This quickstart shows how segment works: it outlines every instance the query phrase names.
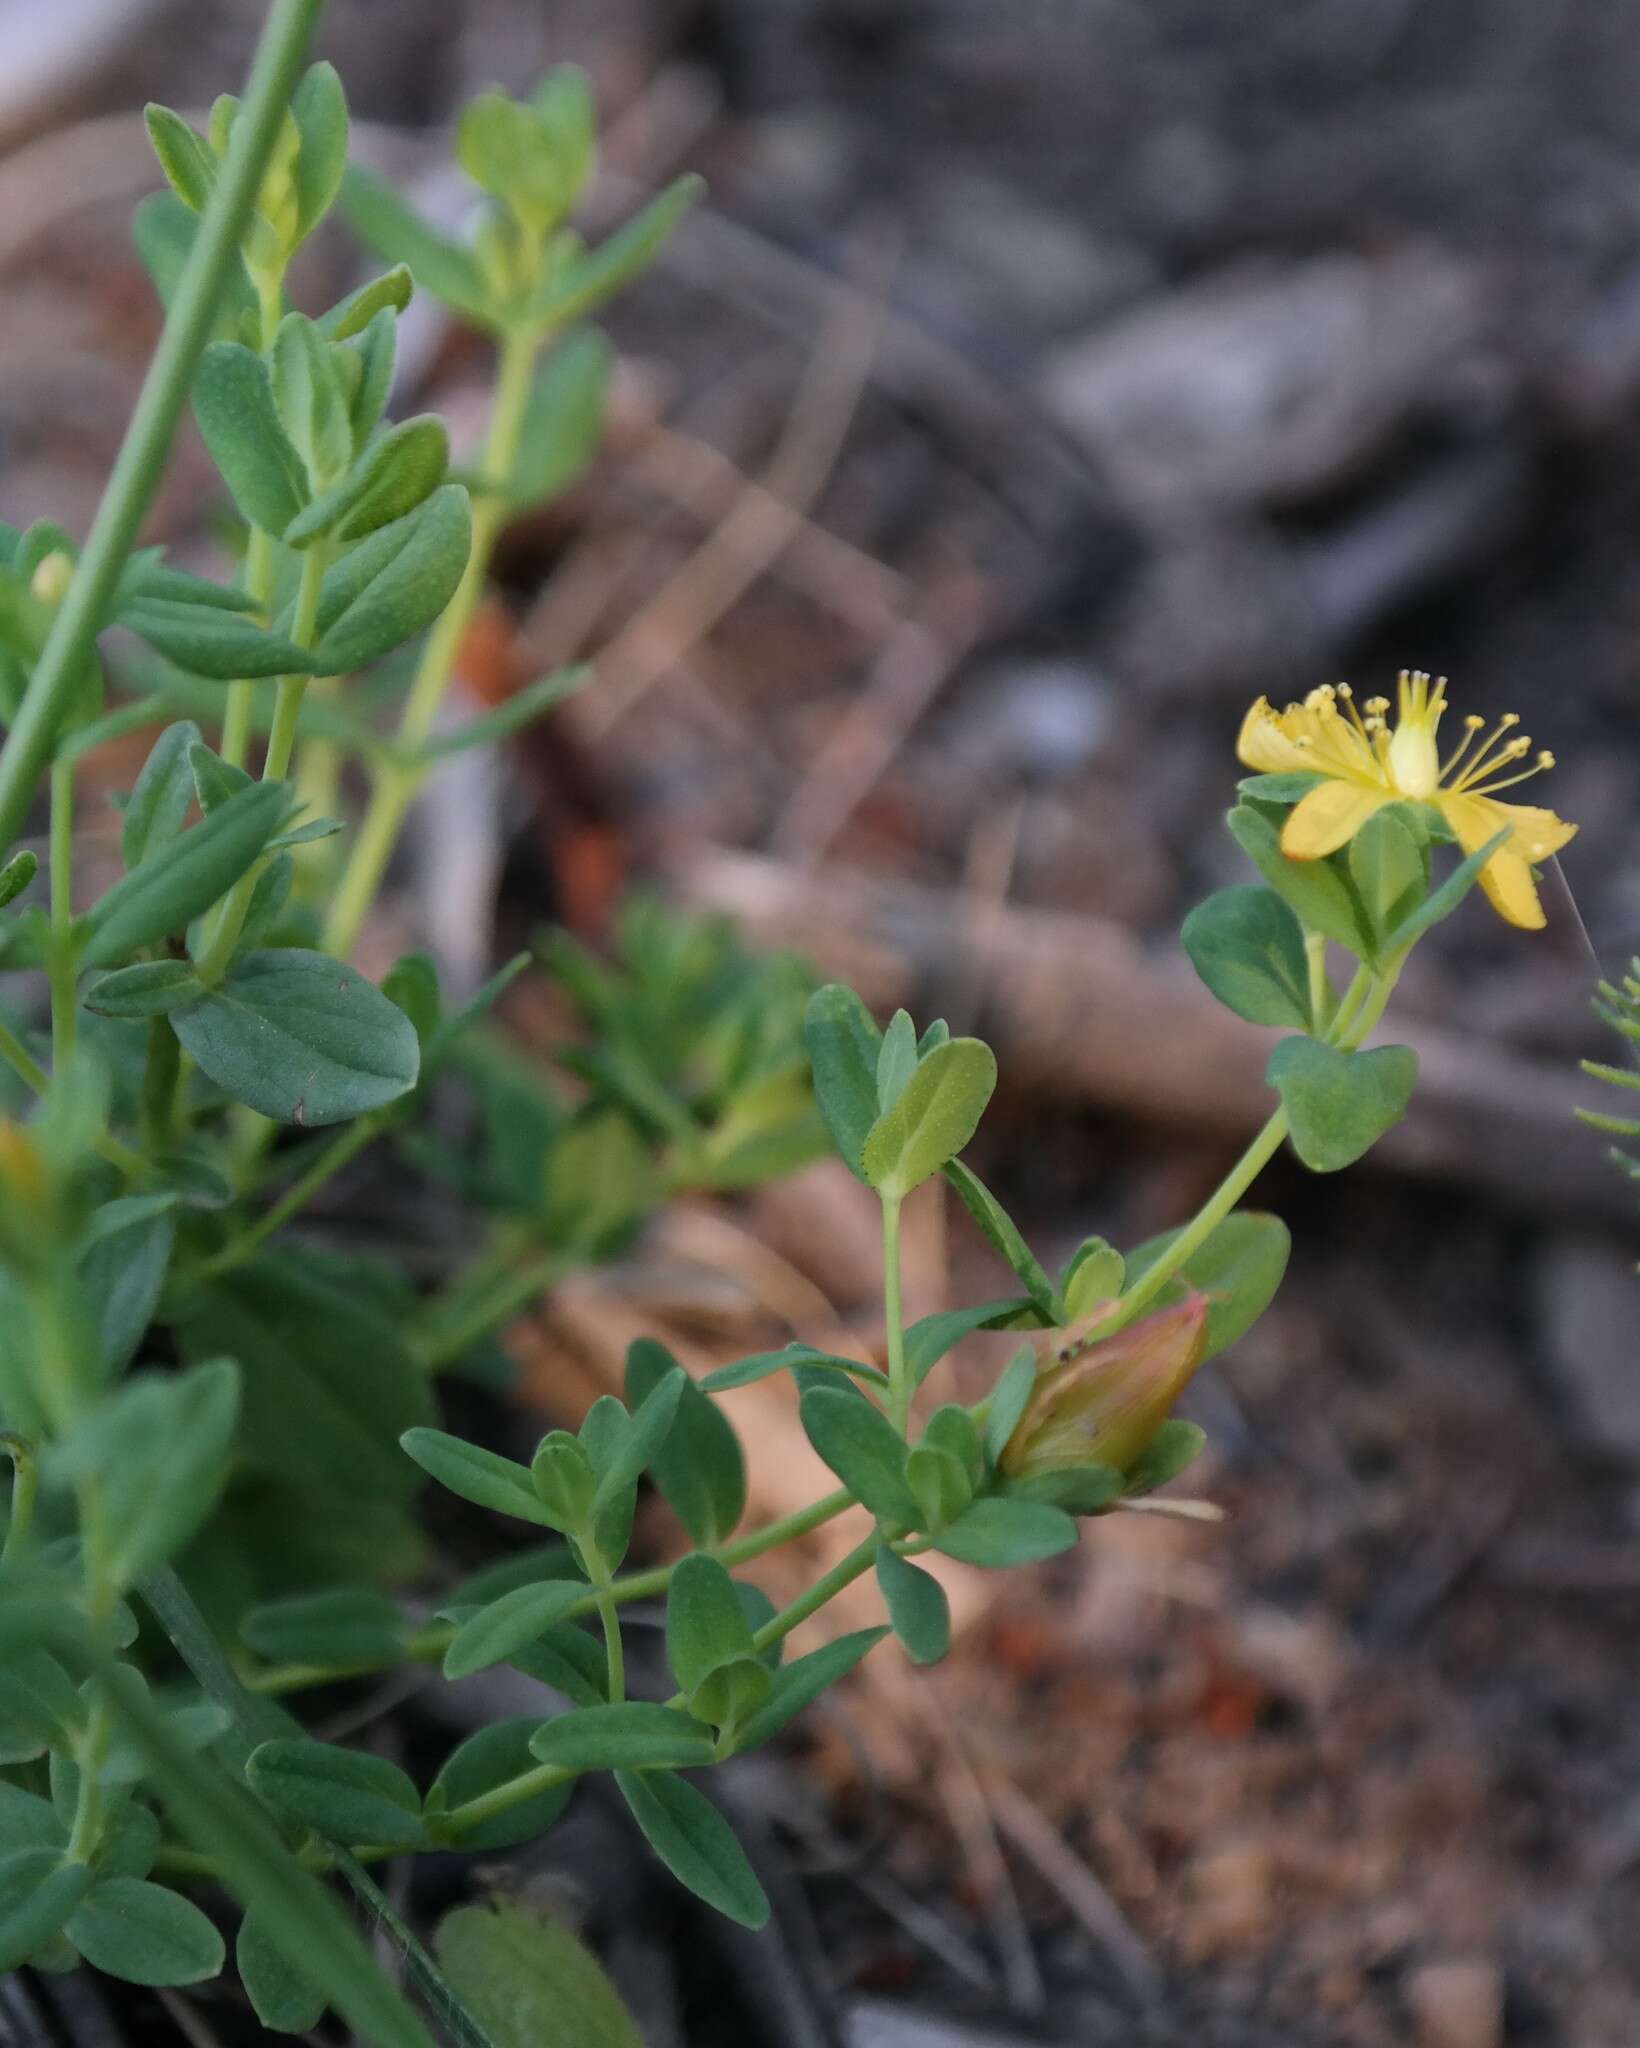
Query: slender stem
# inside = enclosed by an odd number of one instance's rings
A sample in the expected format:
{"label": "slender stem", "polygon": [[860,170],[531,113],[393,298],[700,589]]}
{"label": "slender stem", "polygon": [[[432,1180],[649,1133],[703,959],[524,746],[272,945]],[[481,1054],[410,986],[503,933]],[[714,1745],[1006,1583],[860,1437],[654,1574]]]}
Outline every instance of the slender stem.
{"label": "slender stem", "polygon": [[61,1070],[73,1052],[77,1034],[77,973],[73,931],[74,782],[72,761],[57,761],[50,771],[49,886],[50,929],[48,955],[48,978],[50,983],[54,1069]]}
{"label": "slender stem", "polygon": [[869,1569],[875,1558],[878,1539],[874,1532],[836,1563],[805,1592],[753,1633],[754,1648],[760,1652],[781,1641],[804,1621],[817,1612],[842,1590]]}
{"label": "slender stem", "polygon": [[162,1152],[171,1139],[181,1073],[180,1047],[174,1031],[165,1016],[156,1016],[150,1023],[141,1099],[144,1138],[149,1150],[155,1153]]}
{"label": "slender stem", "polygon": [[198,358],[209,336],[223,288],[287,109],[323,0],[276,0],[261,36],[223,171],[205,208],[151,364],[88,538],[0,757],[0,851],[13,846],[97,634],[106,622],[116,583],[159,482]]}
{"label": "slender stem", "polygon": [[19,1038],[4,1023],[0,1021],[0,1056],[35,1094],[44,1095],[50,1087],[50,1076],[28,1052]]}
{"label": "slender stem", "polygon": [[1325,1032],[1331,1020],[1332,1010],[1332,993],[1326,970],[1326,936],[1319,932],[1307,929],[1304,935],[1308,972],[1308,987],[1311,1025],[1319,1033]]}
{"label": "slender stem", "polygon": [[[216,924],[195,967],[199,977],[210,988],[226,974],[266,860],[258,860],[232,888],[218,910]],[[289,768],[307,676],[290,675],[280,678],[275,715],[262,772],[262,781],[283,780]],[[307,647],[313,637],[323,576],[329,558],[326,550],[316,545],[305,554],[290,637],[297,646]]]}
{"label": "slender stem", "polygon": [[885,1313],[891,1418],[902,1437],[908,1428],[911,1393],[904,1342],[901,1259],[901,1197],[881,1197]]}
{"label": "slender stem", "polygon": [[505,1321],[551,1289],[569,1268],[570,1262],[559,1252],[544,1253],[517,1272],[500,1277],[492,1291],[448,1326],[429,1330],[425,1339],[415,1347],[420,1362],[429,1373],[440,1370]]}
{"label": "slender stem", "polygon": [[[812,1532],[856,1504],[853,1495],[843,1487],[767,1526],[715,1548],[709,1553],[730,1569]],[[243,1683],[250,1692],[277,1694],[335,1682],[339,1677],[360,1676],[384,1666],[373,1661],[345,1669],[292,1664],[267,1666],[244,1677]],[[676,1565],[664,1565],[614,1578],[610,1587],[610,1600],[618,1605],[665,1595]],[[454,1625],[439,1623],[416,1632],[405,1653],[415,1661],[439,1662],[454,1635]],[[570,1620],[595,1610],[596,1598],[590,1593],[564,1617]]]}
{"label": "slender stem", "polygon": [[[486,583],[495,542],[506,519],[507,501],[503,489],[481,495],[474,506],[471,553],[457,590],[428,637],[405,703],[397,737],[397,746],[412,751],[423,745],[430,734]],[[333,902],[324,937],[325,949],[345,957],[352,949],[378,891],[409,808],[428,770],[418,762],[387,758],[376,765],[372,795]],[[532,332],[512,331],[503,336],[498,359],[496,387],[482,464],[484,476],[500,487],[512,476],[535,363],[544,338]]]}
{"label": "slender stem", "polygon": [[1152,1267],[1123,1295],[1108,1329],[1101,1325],[1101,1336],[1125,1326],[1155,1297],[1225,1219],[1279,1147],[1288,1132],[1287,1110],[1280,1108],[1274,1112],[1191,1223],[1182,1230]]}
{"label": "slender stem", "polygon": [[320,1188],[377,1138],[382,1127],[377,1118],[367,1115],[357,1118],[323,1148],[319,1156],[257,1220],[193,1270],[192,1279],[214,1277],[243,1263],[273,1234],[301,1210]]}
{"label": "slender stem", "polygon": [[607,1664],[608,1697],[611,1704],[620,1704],[625,1698],[624,1646],[621,1631],[618,1604],[614,1598],[611,1581],[606,1575],[596,1585],[597,1609],[605,1637]]}

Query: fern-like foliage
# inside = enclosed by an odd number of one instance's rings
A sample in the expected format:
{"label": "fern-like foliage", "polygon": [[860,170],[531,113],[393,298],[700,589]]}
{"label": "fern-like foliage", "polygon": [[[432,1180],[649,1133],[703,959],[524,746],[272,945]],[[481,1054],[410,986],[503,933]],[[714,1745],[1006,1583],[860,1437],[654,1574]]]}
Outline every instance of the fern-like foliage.
{"label": "fern-like foliage", "polygon": [[[1640,1093],[1640,1009],[1640,958],[1634,959],[1620,986],[1602,981],[1594,1005],[1597,1015],[1626,1040],[1633,1065],[1624,1067],[1588,1060],[1581,1062],[1583,1072],[1612,1085]],[[1579,1110],[1580,1118],[1594,1127],[1628,1139],[1640,1139],[1640,1117],[1626,1117],[1605,1111]],[[1634,1179],[1640,1180],[1640,1158],[1617,1145],[1611,1148],[1612,1159]]]}

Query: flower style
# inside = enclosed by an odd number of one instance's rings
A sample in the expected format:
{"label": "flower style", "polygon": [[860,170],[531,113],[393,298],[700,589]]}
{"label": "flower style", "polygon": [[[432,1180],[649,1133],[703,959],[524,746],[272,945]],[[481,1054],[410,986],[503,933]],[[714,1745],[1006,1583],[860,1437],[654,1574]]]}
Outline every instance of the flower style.
{"label": "flower style", "polygon": [[1515,734],[1518,716],[1506,713],[1483,738],[1484,718],[1472,715],[1464,719],[1464,737],[1443,763],[1435,735],[1446,706],[1445,680],[1402,671],[1395,724],[1391,727],[1389,700],[1375,696],[1358,709],[1347,684],[1317,688],[1301,703],[1278,712],[1262,696],[1246,714],[1236,748],[1242,763],[1261,772],[1313,771],[1325,778],[1301,798],[1288,817],[1281,839],[1282,852],[1296,860],[1320,859],[1347,843],[1379,808],[1394,801],[1426,802],[1438,811],[1467,855],[1476,852],[1507,827],[1511,836],[1486,861],[1479,878],[1487,897],[1504,920],[1524,928],[1541,928],[1545,922],[1532,867],[1557,852],[1578,830],[1545,808],[1498,801],[1498,792],[1555,765],[1553,754],[1541,750],[1532,766],[1516,767],[1533,749],[1529,738]]}

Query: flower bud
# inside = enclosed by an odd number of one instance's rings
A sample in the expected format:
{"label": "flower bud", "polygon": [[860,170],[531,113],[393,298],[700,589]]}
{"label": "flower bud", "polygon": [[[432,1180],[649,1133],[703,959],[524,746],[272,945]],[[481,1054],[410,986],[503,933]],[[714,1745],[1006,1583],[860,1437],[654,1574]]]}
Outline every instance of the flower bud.
{"label": "flower bud", "polygon": [[45,555],[37,565],[30,580],[30,593],[40,603],[55,608],[66,593],[74,568],[72,557],[65,550],[57,549]]}
{"label": "flower bud", "polygon": [[1105,1339],[1077,1349],[1079,1332],[1097,1326],[1112,1304],[1101,1304],[1070,1328],[1046,1333],[1038,1342],[1040,1365],[1036,1388],[999,1461],[1004,1474],[1012,1479],[1097,1464],[1126,1472],[1145,1450],[1200,1364],[1206,1343],[1207,1296],[1194,1292],[1180,1304],[1147,1315]]}

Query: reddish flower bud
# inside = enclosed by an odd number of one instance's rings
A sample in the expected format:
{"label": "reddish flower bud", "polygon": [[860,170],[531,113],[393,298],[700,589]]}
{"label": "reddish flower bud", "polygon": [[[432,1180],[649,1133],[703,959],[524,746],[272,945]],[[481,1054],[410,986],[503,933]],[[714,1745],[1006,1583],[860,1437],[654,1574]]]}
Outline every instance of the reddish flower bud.
{"label": "reddish flower bud", "polygon": [[1038,1342],[1040,1362],[1037,1387],[1001,1458],[1001,1470],[1011,1478],[1098,1464],[1126,1472],[1145,1450],[1200,1364],[1205,1346],[1208,1301],[1204,1294],[1194,1293],[1179,1304],[1145,1316],[1108,1337],[1078,1349],[1079,1331],[1096,1327],[1112,1304],[1101,1304],[1074,1326],[1046,1333]]}

